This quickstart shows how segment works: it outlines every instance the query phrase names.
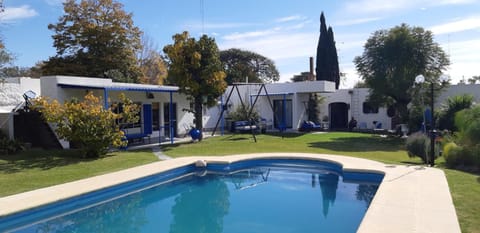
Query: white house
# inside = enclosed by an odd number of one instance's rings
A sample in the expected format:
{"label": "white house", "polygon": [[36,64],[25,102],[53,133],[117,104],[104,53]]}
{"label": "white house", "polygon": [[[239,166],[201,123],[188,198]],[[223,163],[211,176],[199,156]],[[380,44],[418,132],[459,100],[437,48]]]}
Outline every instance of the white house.
{"label": "white house", "polygon": [[[216,128],[226,127],[225,116],[243,102],[252,106],[255,102],[255,108],[266,123],[268,129],[278,129],[292,131],[297,130],[307,118],[307,105],[309,94],[314,93],[325,97],[325,101],[320,106],[320,119],[327,118],[325,126],[332,130],[346,129],[350,118],[354,117],[362,128],[375,128],[373,122],[381,123],[383,129],[390,129],[395,126],[392,122],[392,112],[385,108],[374,108],[366,102],[369,92],[368,88],[359,88],[335,90],[335,83],[326,81],[303,81],[305,82],[260,84],[240,84],[228,87],[219,100],[218,105],[208,109],[204,107],[204,131],[209,131]],[[125,126],[127,135],[134,137],[141,137],[146,135],[161,140],[167,138],[172,141],[174,137],[185,135],[193,124],[193,114],[182,110],[190,108],[190,104],[185,95],[178,93],[178,87],[172,86],[163,86],[113,82],[111,79],[64,76],[47,76],[39,79],[21,78],[7,79],[1,83],[0,96],[0,128],[13,138],[13,113],[24,100],[22,96],[26,91],[32,91],[39,95],[46,96],[61,102],[74,98],[81,99],[89,91],[102,98],[105,107],[110,107],[114,102],[118,102],[118,95],[123,92],[133,101],[141,106],[140,122]],[[450,96],[466,93],[474,95],[476,103],[480,102],[480,84],[458,84],[446,89],[437,99],[437,106]],[[227,110],[221,116],[222,109]]]}
{"label": "white house", "polygon": [[91,90],[95,95],[103,98],[105,108],[111,107],[113,103],[118,102],[120,93],[123,93],[135,103],[141,106],[140,118],[139,122],[122,126],[126,133],[127,137],[149,137],[162,139],[167,138],[171,140],[178,135],[184,135],[189,128],[183,126],[190,125],[193,120],[193,114],[181,110],[190,104],[185,95],[179,94],[177,86],[164,86],[114,82],[110,79],[82,77],[60,76],[48,76],[46,77],[41,77],[41,90],[44,96],[56,99],[61,103],[72,98],[82,99]]}
{"label": "white house", "polygon": [[[260,96],[254,107],[266,122],[269,129],[281,127],[282,120],[284,120],[286,130],[297,130],[307,118],[307,105],[309,94],[314,93],[325,97],[325,101],[320,105],[320,119],[328,119],[326,128],[333,129],[347,129],[349,118],[353,117],[366,128],[374,128],[373,121],[382,123],[383,128],[391,128],[391,120],[387,113],[387,109],[383,108],[368,108],[369,105],[365,101],[368,95],[368,88],[345,89],[335,90],[335,83],[327,81],[305,81],[303,82],[265,84],[266,93],[264,90],[259,91],[262,86],[261,84],[240,84],[237,86],[229,86],[227,90],[222,97],[222,101],[226,101],[232,92],[228,103],[218,103],[227,105],[223,118],[237,106],[241,104],[240,96],[242,101],[252,106],[257,96]],[[220,116],[221,109],[220,105],[216,108],[211,108],[208,112],[205,120],[207,129],[213,129]]]}
{"label": "white house", "polygon": [[[297,130],[307,118],[307,104],[309,93],[316,93],[326,98],[320,106],[320,119],[328,119],[327,126],[330,130],[340,130],[348,128],[348,119],[355,118],[357,122],[357,127],[368,129],[379,127],[383,129],[393,129],[396,125],[403,122],[394,122],[392,118],[395,114],[394,110],[384,107],[375,107],[367,102],[369,92],[369,88],[357,88],[334,90],[334,83],[326,81],[306,81],[302,82],[265,84],[266,92],[262,90],[259,94],[261,84],[237,84],[238,90],[233,88],[236,86],[229,86],[219,102],[219,106],[209,109],[204,117],[205,129],[213,129],[218,122],[226,117],[229,112],[234,110],[242,101],[252,106],[257,96],[260,96],[254,106],[262,118],[266,120],[269,129],[281,127],[280,123],[284,118],[286,130]],[[448,97],[468,93],[473,95],[476,102],[480,102],[480,84],[460,84],[453,85],[443,91],[436,100],[436,106],[440,106]],[[226,103],[226,110],[221,118],[220,115],[222,107]],[[228,103],[224,102],[228,99]]]}

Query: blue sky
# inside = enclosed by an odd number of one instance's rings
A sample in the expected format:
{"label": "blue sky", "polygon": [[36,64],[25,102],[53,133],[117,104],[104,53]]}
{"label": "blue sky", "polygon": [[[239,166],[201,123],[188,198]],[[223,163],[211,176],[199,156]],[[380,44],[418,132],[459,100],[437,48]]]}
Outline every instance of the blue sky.
{"label": "blue sky", "polygon": [[[289,81],[292,76],[308,69],[308,57],[315,56],[319,33],[319,18],[321,11],[325,13],[327,25],[333,26],[339,56],[340,70],[347,74],[340,87],[352,87],[359,79],[352,61],[354,57],[362,54],[365,42],[374,31],[393,27],[402,23],[422,27],[433,31],[436,40],[450,56],[452,64],[447,72],[454,83],[463,78],[467,79],[474,75],[480,75],[480,0],[397,0],[393,1],[373,0],[349,0],[331,1],[309,0],[239,0],[235,1],[211,0],[203,0],[174,0],[170,1],[148,0],[121,0],[127,13],[132,11],[134,23],[161,49],[172,41],[172,35],[187,30],[193,36],[197,37],[204,33],[215,38],[220,49],[239,48],[257,52],[274,60],[281,75],[281,81]],[[63,12],[62,0],[4,0],[6,10],[0,17],[0,30],[8,50],[16,55],[15,66],[30,66],[55,54],[51,32],[47,28],[48,23],[56,23]]]}

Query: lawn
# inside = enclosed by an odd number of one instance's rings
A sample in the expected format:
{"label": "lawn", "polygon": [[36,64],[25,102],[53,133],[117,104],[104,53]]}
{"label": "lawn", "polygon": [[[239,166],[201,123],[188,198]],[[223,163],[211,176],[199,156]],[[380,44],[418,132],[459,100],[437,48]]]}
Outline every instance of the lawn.
{"label": "lawn", "polygon": [[[172,157],[177,157],[198,155],[207,156],[269,152],[292,152],[323,153],[345,155],[375,160],[387,163],[402,164],[420,164],[421,160],[417,158],[409,158],[404,148],[404,140],[396,138],[384,138],[367,134],[334,132],[323,134],[289,134],[257,135],[257,143],[254,142],[252,136],[248,134],[231,135],[208,138],[200,143],[188,143],[163,146],[162,149],[165,154]],[[75,151],[54,151],[32,150],[18,155],[0,155],[0,197],[12,194],[102,174],[157,161],[156,157],[149,151],[121,152],[110,154],[99,159],[80,159],[76,156]],[[438,158],[437,165],[445,171],[460,222],[462,232],[475,233],[480,231],[480,179],[479,175],[444,168],[443,158]]]}
{"label": "lawn", "polygon": [[0,155],[0,197],[22,192],[72,181],[103,174],[153,162],[159,160],[150,151],[118,152],[109,154],[98,159],[80,159],[77,152],[72,150],[68,151],[48,151],[35,149],[15,155]]}

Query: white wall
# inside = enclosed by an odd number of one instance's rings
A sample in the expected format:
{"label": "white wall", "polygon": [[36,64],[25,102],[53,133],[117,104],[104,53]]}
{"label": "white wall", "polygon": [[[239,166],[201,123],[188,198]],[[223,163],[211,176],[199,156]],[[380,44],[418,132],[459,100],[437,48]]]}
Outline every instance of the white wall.
{"label": "white wall", "polygon": [[[292,101],[292,129],[294,130],[298,129],[306,118],[306,114],[304,102],[306,103],[310,92],[329,92],[335,90],[335,85],[333,82],[323,81],[307,81],[305,82],[283,83],[276,83],[266,84],[265,86],[270,98],[272,105],[274,100],[283,100],[283,96],[285,93],[285,98]],[[262,118],[266,119],[267,123],[267,126],[273,126],[274,118],[272,107],[269,103],[264,89],[262,89],[258,98],[255,108]],[[255,101],[255,97],[260,89],[261,85],[248,84],[250,85],[237,85],[242,101],[251,105]],[[211,129],[214,127],[219,117],[221,109],[218,105],[209,109],[207,113],[210,117],[205,121],[205,127]],[[228,114],[228,113],[235,110],[237,106],[241,105],[240,99],[236,90],[234,90],[229,101],[230,108],[224,113],[225,118]],[[229,86],[223,95],[223,100],[225,103],[233,87]]]}
{"label": "white wall", "polygon": [[[72,98],[82,99],[88,91],[92,91],[94,95],[103,99],[104,93],[102,89],[76,88],[63,88],[58,86],[58,84],[75,85],[84,85],[96,87],[111,86],[152,86],[150,85],[131,84],[123,83],[114,83],[111,79],[95,78],[81,77],[59,76],[47,76],[41,78],[41,87],[43,95],[57,100],[61,103]],[[123,93],[134,102],[139,102],[142,104],[150,104],[157,101],[160,105],[160,110],[159,117],[163,118],[163,103],[170,103],[170,94],[167,92],[153,92],[154,98],[152,99],[147,98],[145,91],[108,91],[109,103],[114,102],[119,100],[119,94]],[[189,103],[185,95],[177,93],[173,93],[173,102],[177,104],[177,132],[179,136],[185,134],[186,129],[183,125],[191,125],[193,122],[193,115],[181,110],[188,107]],[[138,128],[136,129],[132,129],[132,132],[139,131],[142,129]],[[158,136],[160,132],[155,132],[153,136]],[[163,125],[163,119],[160,119],[160,124]]]}
{"label": "white wall", "polygon": [[445,102],[447,98],[458,95],[466,94],[470,94],[474,96],[474,100],[477,104],[480,103],[480,84],[458,84],[456,85],[452,85],[448,88],[442,91],[442,92],[436,99],[436,106],[440,106]]}

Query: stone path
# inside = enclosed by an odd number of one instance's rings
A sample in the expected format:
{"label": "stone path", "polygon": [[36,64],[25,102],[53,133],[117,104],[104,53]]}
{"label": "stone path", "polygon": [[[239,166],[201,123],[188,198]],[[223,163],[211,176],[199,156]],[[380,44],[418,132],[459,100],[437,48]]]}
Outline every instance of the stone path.
{"label": "stone path", "polygon": [[160,160],[167,160],[172,159],[172,158],[162,153],[161,149],[158,145],[157,147],[152,147],[152,151],[156,157],[157,156]]}

